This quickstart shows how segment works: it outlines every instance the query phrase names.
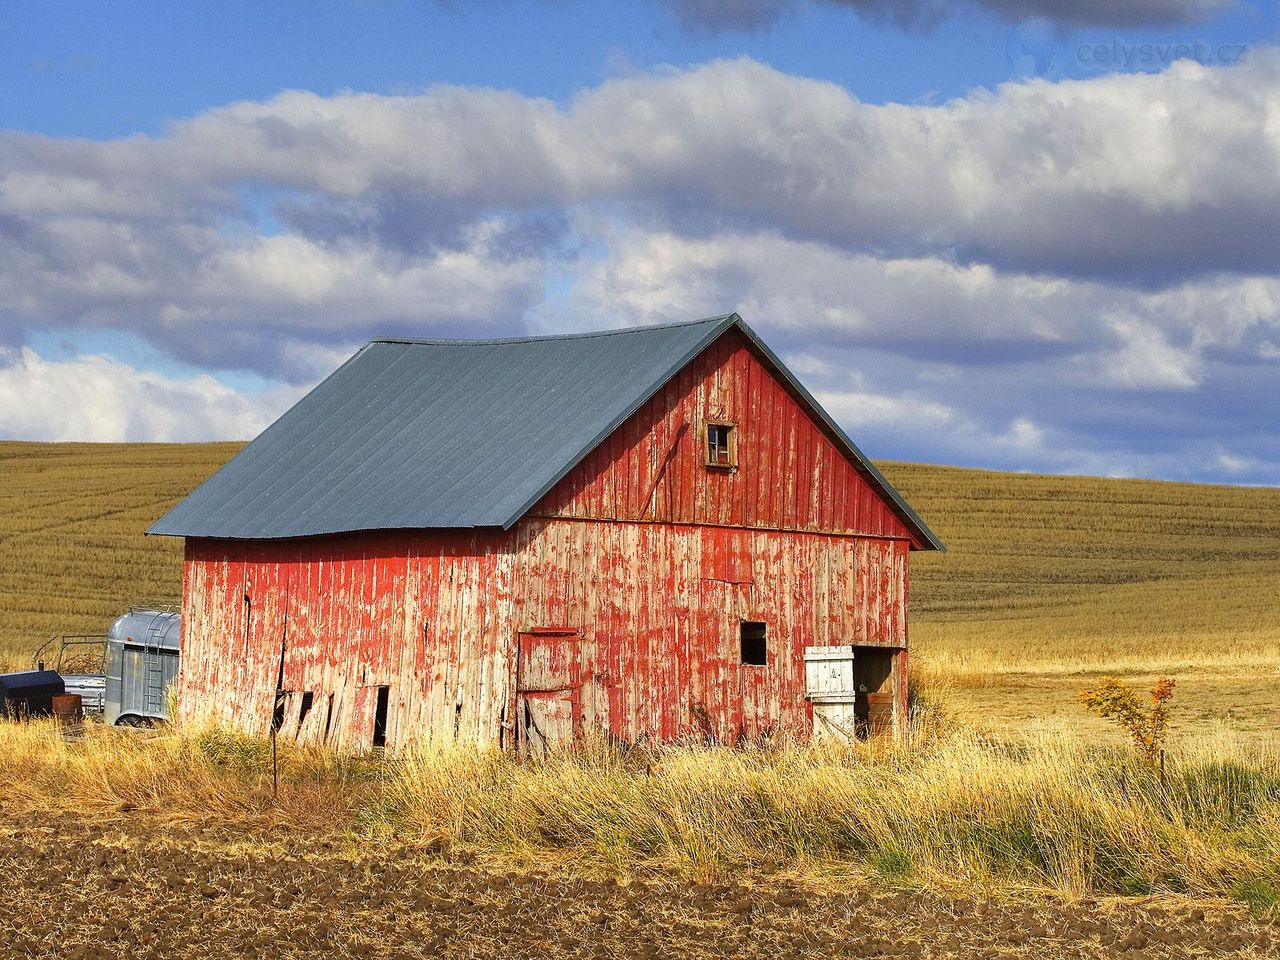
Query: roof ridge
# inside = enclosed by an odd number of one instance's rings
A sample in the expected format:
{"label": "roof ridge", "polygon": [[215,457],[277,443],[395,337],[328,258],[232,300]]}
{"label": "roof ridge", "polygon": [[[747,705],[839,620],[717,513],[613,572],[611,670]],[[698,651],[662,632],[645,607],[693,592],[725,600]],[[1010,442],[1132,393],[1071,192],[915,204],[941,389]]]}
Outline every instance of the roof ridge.
{"label": "roof ridge", "polygon": [[441,338],[375,337],[368,342],[409,345],[446,345],[477,346],[593,338],[640,333],[656,330],[690,327],[701,324],[721,323],[737,315],[731,312],[726,314],[689,321],[682,321],[573,333],[537,335],[533,336],[477,339],[465,338]]}

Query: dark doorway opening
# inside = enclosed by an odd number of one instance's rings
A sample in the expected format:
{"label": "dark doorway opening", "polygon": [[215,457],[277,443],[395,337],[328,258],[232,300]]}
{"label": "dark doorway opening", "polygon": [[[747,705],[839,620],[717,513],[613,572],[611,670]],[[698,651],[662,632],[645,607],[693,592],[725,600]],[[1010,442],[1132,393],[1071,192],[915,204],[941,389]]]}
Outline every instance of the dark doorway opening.
{"label": "dark doorway opening", "polygon": [[389,686],[378,686],[377,693],[372,742],[372,746],[376,748],[384,748],[386,744],[389,706]]}
{"label": "dark doorway opening", "polygon": [[858,736],[862,738],[892,729],[894,704],[894,687],[893,666],[897,649],[869,646],[856,646],[854,650],[853,673],[855,696],[855,729]]}
{"label": "dark doorway opening", "polygon": [[302,692],[299,713],[299,729],[302,725],[312,708],[315,694],[311,691]]}

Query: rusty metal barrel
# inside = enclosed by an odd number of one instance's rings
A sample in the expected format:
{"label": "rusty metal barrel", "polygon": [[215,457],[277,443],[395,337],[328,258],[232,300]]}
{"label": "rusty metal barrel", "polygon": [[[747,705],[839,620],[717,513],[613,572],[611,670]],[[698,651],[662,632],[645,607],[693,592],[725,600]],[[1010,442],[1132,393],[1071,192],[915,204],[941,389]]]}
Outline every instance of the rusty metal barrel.
{"label": "rusty metal barrel", "polygon": [[61,694],[52,697],[52,714],[57,721],[67,724],[73,724],[82,722],[84,718],[82,699],[81,694]]}

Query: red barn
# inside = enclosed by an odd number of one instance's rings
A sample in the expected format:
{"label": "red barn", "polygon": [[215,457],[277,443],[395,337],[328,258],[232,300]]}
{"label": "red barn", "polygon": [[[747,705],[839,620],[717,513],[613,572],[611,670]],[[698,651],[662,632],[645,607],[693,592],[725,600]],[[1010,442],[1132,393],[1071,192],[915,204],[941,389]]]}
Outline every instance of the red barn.
{"label": "red barn", "polygon": [[908,552],[942,544],[745,322],[734,315],[691,323],[571,336],[479,341],[385,339],[369,343],[149,531],[186,537],[179,707],[182,718],[206,716],[261,735],[275,724],[283,735],[355,750],[422,739],[460,738],[534,750],[596,730],[625,741],[690,737],[732,743],[782,730],[862,732],[901,716],[906,700]]}

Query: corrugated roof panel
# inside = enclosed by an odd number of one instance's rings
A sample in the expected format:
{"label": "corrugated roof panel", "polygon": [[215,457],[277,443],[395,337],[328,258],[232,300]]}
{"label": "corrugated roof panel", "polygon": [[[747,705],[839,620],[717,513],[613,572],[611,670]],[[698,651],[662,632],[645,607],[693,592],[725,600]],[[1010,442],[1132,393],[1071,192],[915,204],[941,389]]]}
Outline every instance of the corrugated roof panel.
{"label": "corrugated roof panel", "polygon": [[508,526],[558,477],[733,321],[733,317],[588,335],[489,341],[373,341],[282,416],[217,473],[149,529],[149,533],[201,537],[268,539],[373,529]]}
{"label": "corrugated roof panel", "polygon": [[926,546],[944,550],[941,542],[753,331],[736,314],[687,323],[553,337],[479,341],[435,340],[376,340],[367,345],[269,427],[219,471],[149,529],[153,534],[232,539],[273,539],[381,529],[509,527],[667,381],[732,325],[742,330],[823,423]]}

